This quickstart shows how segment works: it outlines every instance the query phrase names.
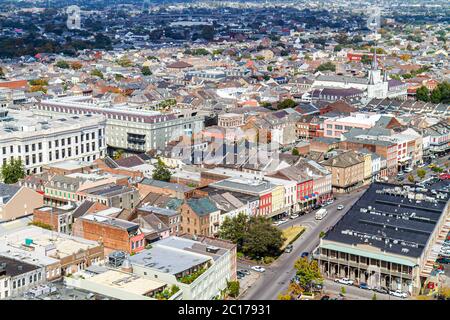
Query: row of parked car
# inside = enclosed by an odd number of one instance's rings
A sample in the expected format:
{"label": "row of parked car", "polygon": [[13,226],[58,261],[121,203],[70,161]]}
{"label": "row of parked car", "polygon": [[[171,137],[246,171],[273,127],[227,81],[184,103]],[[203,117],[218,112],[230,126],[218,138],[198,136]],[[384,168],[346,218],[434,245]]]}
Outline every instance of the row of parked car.
{"label": "row of parked car", "polygon": [[[384,294],[387,294],[401,298],[407,298],[408,294],[400,290],[388,290],[387,288],[379,287],[373,287],[375,288],[370,287],[367,283],[359,283],[358,287],[362,289],[375,291],[376,292]],[[348,278],[337,278],[339,279],[335,279],[335,282],[346,285],[354,285],[354,281]]]}
{"label": "row of parked car", "polygon": [[[250,271],[246,269],[241,269],[237,271],[237,277],[239,280],[243,278],[248,275],[250,275]],[[262,273],[266,271],[264,267],[260,266],[252,266],[251,269],[252,270],[256,272]]]}

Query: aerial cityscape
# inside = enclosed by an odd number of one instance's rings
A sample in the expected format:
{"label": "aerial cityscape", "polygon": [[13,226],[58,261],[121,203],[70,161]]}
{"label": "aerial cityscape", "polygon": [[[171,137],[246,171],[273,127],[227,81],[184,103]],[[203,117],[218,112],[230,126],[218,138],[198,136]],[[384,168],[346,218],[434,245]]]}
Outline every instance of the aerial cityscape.
{"label": "aerial cityscape", "polygon": [[[353,1],[259,0],[0,0],[0,300],[195,300],[249,301],[305,300],[450,300],[450,6],[448,0],[359,0]],[[246,314],[269,314],[269,303],[261,309],[247,308]],[[203,314],[186,306],[179,314]],[[215,311],[205,309],[207,318]]]}

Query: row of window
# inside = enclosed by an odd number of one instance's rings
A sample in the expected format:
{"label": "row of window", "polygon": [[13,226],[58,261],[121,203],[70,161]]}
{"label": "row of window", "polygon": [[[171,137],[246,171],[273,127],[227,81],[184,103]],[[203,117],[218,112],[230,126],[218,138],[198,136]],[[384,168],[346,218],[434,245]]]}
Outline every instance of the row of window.
{"label": "row of window", "polygon": [[[16,280],[15,280],[12,282],[13,288],[14,289],[22,287],[26,285],[26,277],[23,277],[23,278]],[[41,274],[40,272],[29,276],[29,280],[28,284],[33,284],[31,283],[37,282],[41,280]]]}

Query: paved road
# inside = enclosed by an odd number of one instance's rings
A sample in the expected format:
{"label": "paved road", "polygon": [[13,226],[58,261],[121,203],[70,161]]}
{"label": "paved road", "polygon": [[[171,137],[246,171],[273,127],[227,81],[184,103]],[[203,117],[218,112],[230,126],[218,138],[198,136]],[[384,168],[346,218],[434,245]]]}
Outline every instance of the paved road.
{"label": "paved road", "polygon": [[[371,300],[375,291],[361,289],[355,286],[351,286],[340,284],[330,280],[324,280],[324,294],[330,295],[331,297],[338,296],[341,291],[341,287],[345,287],[346,292],[345,295],[345,299],[352,300]],[[376,300],[401,300],[403,299],[392,296],[386,294],[376,293]]]}
{"label": "paved road", "polygon": [[[303,225],[308,227],[302,236],[293,243],[294,248],[292,252],[282,254],[271,266],[266,268],[266,272],[262,274],[259,278],[243,295],[240,299],[245,300],[276,300],[279,293],[285,290],[295,273],[293,266],[297,258],[305,251],[310,252],[318,246],[320,232],[326,230],[335,224],[344,215],[346,211],[359,197],[365,189],[365,188],[350,194],[339,196],[332,205],[327,206],[328,214],[322,221],[316,221],[314,217],[314,211],[282,225],[279,227],[284,229],[293,225]],[[336,210],[339,203],[345,206],[344,210]]]}

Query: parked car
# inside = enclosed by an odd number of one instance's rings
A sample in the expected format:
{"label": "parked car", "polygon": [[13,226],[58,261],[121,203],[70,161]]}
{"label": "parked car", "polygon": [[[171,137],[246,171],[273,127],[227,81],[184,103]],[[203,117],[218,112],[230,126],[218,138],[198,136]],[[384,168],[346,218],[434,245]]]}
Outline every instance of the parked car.
{"label": "parked car", "polygon": [[308,257],[309,256],[309,252],[303,252],[302,251],[301,258]]}
{"label": "parked car", "polygon": [[374,291],[378,293],[385,294],[389,294],[389,290],[385,289],[387,288],[379,287],[381,288],[373,288],[373,292]]}
{"label": "parked car", "polygon": [[389,294],[400,298],[407,298],[407,294],[406,293],[401,291],[402,290],[396,290],[394,291],[389,291]]}
{"label": "parked car", "polygon": [[409,173],[413,171],[413,169],[409,167],[407,168],[406,169],[405,167],[404,172]]}
{"label": "parked car", "polygon": [[297,214],[293,214],[289,217],[292,219],[295,219],[299,217],[299,215]]}
{"label": "parked car", "polygon": [[292,252],[293,248],[293,246],[294,245],[290,244],[287,246],[286,247],[284,251],[287,253],[288,253]]}
{"label": "parked car", "polygon": [[440,257],[435,261],[442,264],[446,264],[450,263],[450,258],[446,257]]}
{"label": "parked car", "polygon": [[326,295],[325,295],[320,299],[323,300],[330,300],[330,296]]}
{"label": "parked car", "polygon": [[342,205],[338,205],[337,207],[337,210],[341,210],[344,209],[344,205],[340,204]]}
{"label": "parked car", "polygon": [[284,218],[280,220],[282,221],[280,222],[285,223],[289,221],[289,219],[288,218]]}
{"label": "parked car", "polygon": [[250,271],[246,269],[240,269],[242,270],[238,270],[246,275],[250,275]]}
{"label": "parked car", "polygon": [[260,266],[255,266],[251,267],[251,269],[257,272],[263,273],[264,271],[265,273],[265,268],[264,268]]}
{"label": "parked car", "polygon": [[372,289],[366,284],[368,283],[360,283],[359,286],[359,288],[367,290],[368,290]]}
{"label": "parked car", "polygon": [[404,175],[404,173],[405,172],[401,171],[399,172],[398,172],[397,176],[400,177]]}
{"label": "parked car", "polygon": [[340,279],[335,279],[335,282],[347,285],[353,285],[354,282],[348,278],[342,278]]}

